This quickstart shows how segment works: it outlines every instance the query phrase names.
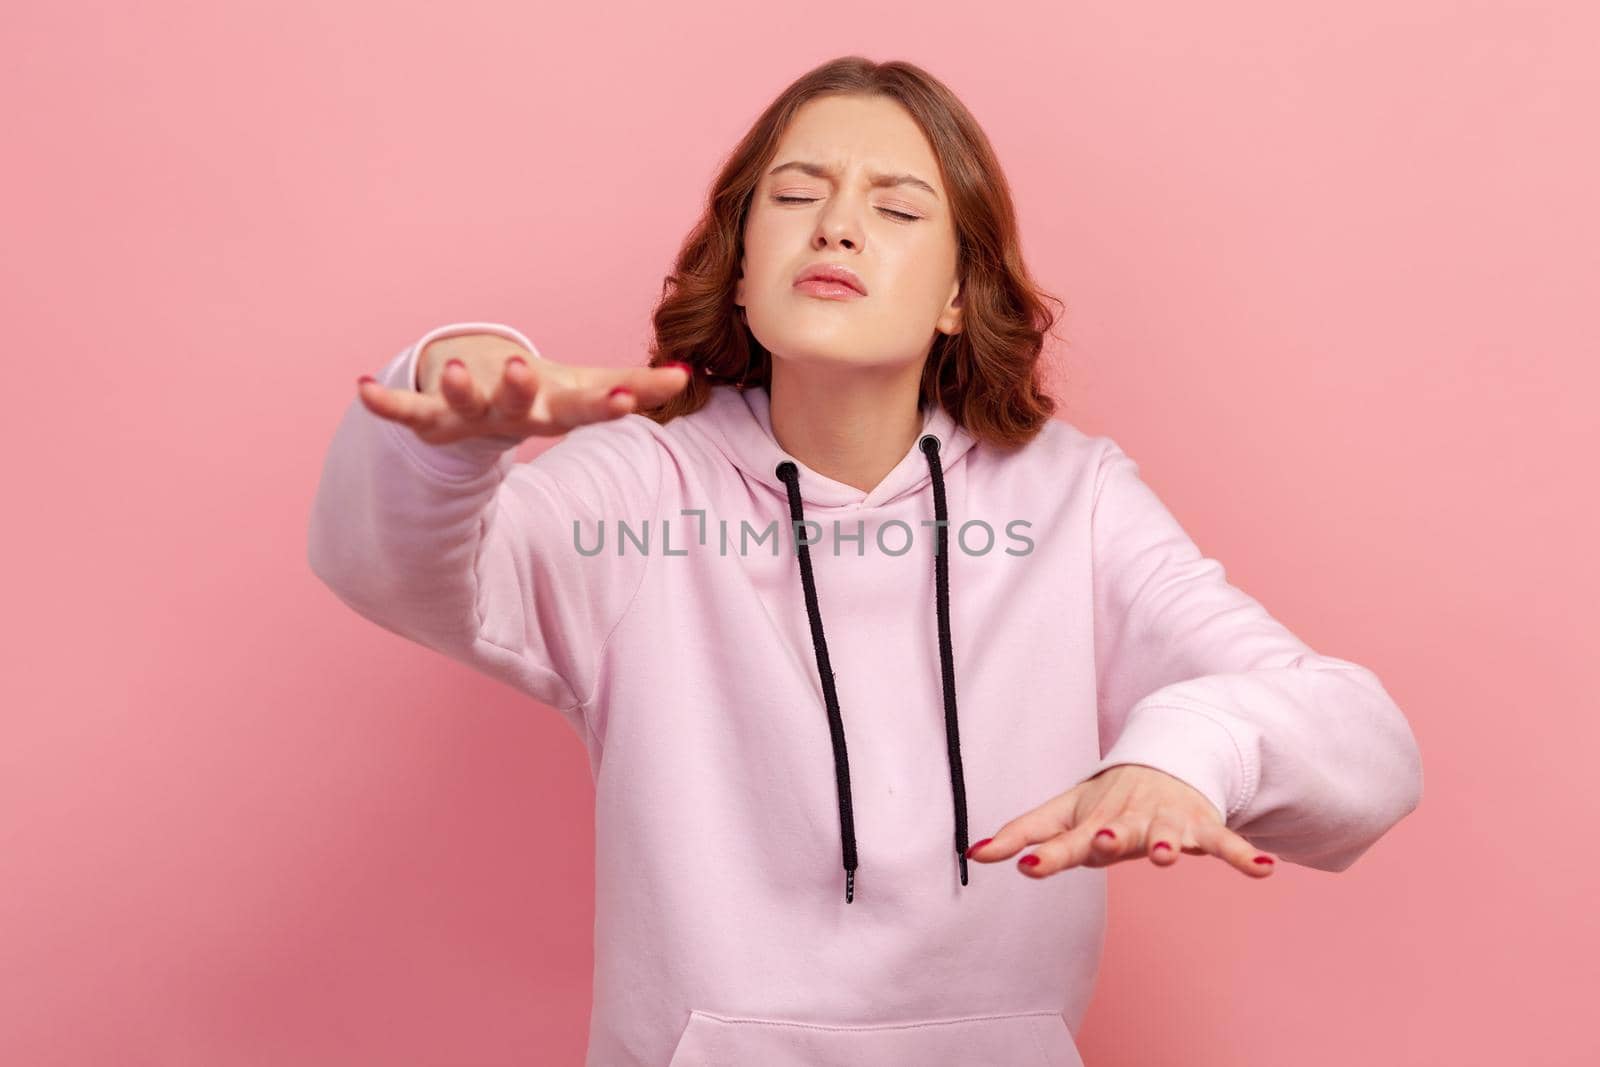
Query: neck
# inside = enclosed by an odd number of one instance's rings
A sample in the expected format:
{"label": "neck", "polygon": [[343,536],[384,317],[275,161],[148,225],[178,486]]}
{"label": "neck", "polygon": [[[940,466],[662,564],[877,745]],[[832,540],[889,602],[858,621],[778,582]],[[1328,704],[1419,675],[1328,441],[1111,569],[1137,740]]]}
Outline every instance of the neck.
{"label": "neck", "polygon": [[799,365],[787,360],[772,361],[769,410],[774,437],[785,451],[816,473],[870,493],[912,448],[923,426],[923,414],[918,408],[921,364],[890,368],[874,367],[841,369],[837,364],[822,366]]}

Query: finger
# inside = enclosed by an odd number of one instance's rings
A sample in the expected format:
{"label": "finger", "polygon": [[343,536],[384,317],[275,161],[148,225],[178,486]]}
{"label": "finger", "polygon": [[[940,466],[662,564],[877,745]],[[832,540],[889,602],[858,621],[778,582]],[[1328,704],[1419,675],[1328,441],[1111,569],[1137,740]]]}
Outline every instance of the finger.
{"label": "finger", "polygon": [[[1135,795],[1124,783],[1112,782],[1109,788],[1103,791],[1085,789],[1079,792],[1069,825],[1072,833],[1069,865],[1081,864],[1092,867],[1103,867],[1122,858],[1131,858],[1137,854],[1142,842],[1142,830],[1148,819],[1130,807]],[[1098,775],[1082,784],[1087,785],[1098,779]]]}
{"label": "finger", "polygon": [[582,424],[616,418],[663,402],[682,391],[690,380],[692,372],[687,364],[675,361],[655,367],[614,368],[564,367],[565,376],[559,388],[546,387],[546,408],[550,422],[559,427],[569,429]]}
{"label": "finger", "polygon": [[480,388],[462,360],[453,357],[445,365],[439,384],[441,394],[450,408],[464,420],[471,421],[481,418],[488,409],[488,398],[484,390]]}
{"label": "finger", "polygon": [[1093,853],[1092,836],[1085,828],[1081,827],[1072,830],[1064,831],[1038,844],[1029,852],[1018,859],[1016,866],[1021,873],[1030,877],[1043,878],[1072,867],[1088,866]]}
{"label": "finger", "polygon": [[1179,845],[1183,838],[1181,821],[1174,820],[1165,814],[1158,814],[1151,821],[1147,832],[1145,853],[1156,866],[1170,866],[1176,863],[1181,853]]}
{"label": "finger", "polygon": [[638,408],[649,408],[681,393],[694,374],[688,363],[672,362],[654,366],[586,366],[579,368],[575,383],[579,386],[597,386],[613,389],[620,386],[633,392]]}
{"label": "finger", "polygon": [[995,862],[1006,859],[1029,845],[1048,840],[1067,828],[1070,809],[1070,793],[1056,798],[1004,824],[992,837],[981,840],[970,846],[967,853],[968,857],[983,862]]}
{"label": "finger", "polygon": [[385,387],[370,375],[364,375],[357,381],[358,396],[365,407],[375,415],[417,429],[430,424],[444,406],[440,398],[408,389],[398,390]]}
{"label": "finger", "polygon": [[1147,817],[1135,812],[1126,810],[1114,817],[1093,812],[1070,829],[1034,850],[1035,862],[1019,865],[1023,873],[1042,877],[1076,866],[1095,868],[1105,867],[1120,860],[1136,858],[1141,855]]}
{"label": "finger", "polygon": [[694,370],[689,364],[679,361],[670,361],[654,367],[645,368],[642,375],[637,376],[624,383],[640,395],[644,404],[653,405],[661,402],[682,391],[693,378]]}
{"label": "finger", "polygon": [[1261,852],[1235,832],[1218,823],[1204,823],[1192,830],[1198,845],[1207,852],[1222,859],[1242,872],[1253,877],[1265,877],[1271,874],[1276,865],[1271,856]]}
{"label": "finger", "polygon": [[552,385],[541,388],[550,423],[561,429],[571,429],[581,425],[616,418],[633,410],[633,396],[625,387],[592,383]]}
{"label": "finger", "polygon": [[490,409],[496,414],[510,420],[520,420],[526,418],[541,385],[537,372],[522,356],[512,356],[504,365],[500,380],[490,400]]}
{"label": "finger", "polygon": [[1103,867],[1120,859],[1137,857],[1142,854],[1144,836],[1143,826],[1147,819],[1125,812],[1119,816],[1087,821],[1074,828],[1074,832],[1088,835],[1088,855],[1083,862],[1089,867]]}
{"label": "finger", "polygon": [[632,410],[654,406],[663,402],[682,391],[690,380],[692,373],[688,365],[680,362],[672,362],[653,367],[637,367],[611,371],[594,384],[603,384],[609,389],[621,386],[631,391],[634,396],[635,406]]}

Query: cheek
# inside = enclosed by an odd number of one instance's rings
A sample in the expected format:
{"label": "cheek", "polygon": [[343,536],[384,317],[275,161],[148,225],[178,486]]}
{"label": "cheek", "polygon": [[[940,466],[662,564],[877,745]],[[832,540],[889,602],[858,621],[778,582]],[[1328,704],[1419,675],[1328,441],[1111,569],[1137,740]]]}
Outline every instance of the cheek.
{"label": "cheek", "polygon": [[752,284],[765,285],[773,270],[774,251],[778,243],[768,224],[753,220],[746,230],[744,241],[744,275]]}
{"label": "cheek", "polygon": [[907,306],[936,309],[941,308],[947,296],[953,269],[945,264],[940,251],[936,248],[919,248],[912,251],[905,257],[896,261],[892,273],[887,273],[886,287],[894,291]]}

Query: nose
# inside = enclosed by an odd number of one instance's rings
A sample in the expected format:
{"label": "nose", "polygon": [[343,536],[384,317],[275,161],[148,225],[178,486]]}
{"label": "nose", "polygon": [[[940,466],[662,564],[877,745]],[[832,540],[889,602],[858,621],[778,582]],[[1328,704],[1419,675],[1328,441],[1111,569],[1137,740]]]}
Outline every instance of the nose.
{"label": "nose", "polygon": [[823,249],[831,244],[853,251],[860,251],[863,236],[859,213],[864,207],[858,206],[850,196],[842,194],[831,199],[819,219],[812,243],[814,248]]}

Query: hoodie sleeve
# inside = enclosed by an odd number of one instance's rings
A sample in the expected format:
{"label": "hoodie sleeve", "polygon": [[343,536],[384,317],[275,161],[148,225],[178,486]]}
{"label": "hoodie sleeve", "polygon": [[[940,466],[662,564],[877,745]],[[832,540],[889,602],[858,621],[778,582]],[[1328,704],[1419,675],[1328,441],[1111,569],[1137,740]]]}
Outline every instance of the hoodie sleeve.
{"label": "hoodie sleeve", "polygon": [[[408,428],[370,413],[357,396],[346,410],[326,454],[309,521],[308,557],[311,570],[345,605],[382,627],[496,678],[557,710],[584,736],[583,706],[595,690],[600,653],[642,582],[648,552],[592,552],[603,528],[626,519],[636,534],[654,507],[661,480],[661,458],[650,420],[636,414],[578,427],[527,463],[515,462],[516,446],[484,438],[441,444],[426,443]],[[380,383],[395,389],[415,388],[416,359],[426,343],[451,333],[494,332],[515,340],[539,359],[534,345],[515,329],[495,323],[458,323],[431,330],[376,372]]]}
{"label": "hoodie sleeve", "polygon": [[1327,871],[1343,871],[1421,801],[1422,773],[1418,746],[1405,716],[1370,669],[1316,652],[1268,614],[1258,601],[1230,584],[1219,561],[1205,557],[1138,473],[1138,465],[1108,438],[1097,471],[1092,533],[1096,671],[1103,758],[1084,779],[1116,764],[1146,764],[1183,780],[1210,798],[1231,830],[1292,862]]}

